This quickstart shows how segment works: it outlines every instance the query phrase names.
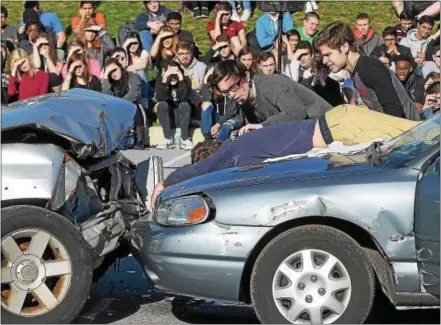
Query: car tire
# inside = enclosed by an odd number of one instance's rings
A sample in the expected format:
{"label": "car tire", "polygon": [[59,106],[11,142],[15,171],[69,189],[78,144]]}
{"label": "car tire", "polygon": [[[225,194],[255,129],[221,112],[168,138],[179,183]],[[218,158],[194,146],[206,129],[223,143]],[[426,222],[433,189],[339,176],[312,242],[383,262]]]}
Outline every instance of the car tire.
{"label": "car tire", "polygon": [[[279,235],[266,245],[258,257],[252,271],[250,286],[251,298],[256,314],[262,323],[278,324],[283,323],[320,323],[351,323],[356,324],[363,323],[369,315],[375,297],[375,275],[373,269],[359,244],[354,239],[338,229],[322,225],[307,225],[288,230]],[[335,291],[337,281],[345,289],[339,292]],[[334,306],[338,313],[331,312],[325,305]],[[308,256],[312,256],[312,265],[308,267]],[[289,266],[291,262],[296,263],[293,269]],[[315,318],[309,316],[315,312]],[[291,317],[286,318],[282,313]],[[289,290],[277,291],[285,288]]]}
{"label": "car tire", "polygon": [[[2,254],[2,323],[71,323],[81,311],[89,296],[92,278],[92,261],[90,248],[79,232],[68,220],[54,212],[38,207],[22,205],[3,208],[1,216]],[[21,288],[16,287],[32,285],[31,295]],[[14,292],[17,306],[13,309],[10,297]],[[5,267],[8,267],[9,281],[3,278]],[[49,266],[49,261],[59,263],[53,269],[54,263]],[[27,269],[21,268],[21,274],[18,268],[24,264]],[[20,300],[20,289],[25,297]],[[9,259],[15,259],[15,263],[10,262]],[[36,298],[45,297],[42,301]],[[32,260],[21,260],[33,258]]]}

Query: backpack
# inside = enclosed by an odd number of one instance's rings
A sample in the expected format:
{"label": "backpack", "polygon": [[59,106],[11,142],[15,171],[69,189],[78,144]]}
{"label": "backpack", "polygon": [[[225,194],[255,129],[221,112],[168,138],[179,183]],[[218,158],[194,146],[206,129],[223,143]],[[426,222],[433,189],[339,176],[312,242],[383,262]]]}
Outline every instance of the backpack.
{"label": "backpack", "polygon": [[126,37],[129,32],[135,32],[139,34],[138,30],[136,29],[135,22],[131,21],[129,21],[119,27],[116,39],[116,44],[118,47],[122,47],[127,38],[128,37]]}

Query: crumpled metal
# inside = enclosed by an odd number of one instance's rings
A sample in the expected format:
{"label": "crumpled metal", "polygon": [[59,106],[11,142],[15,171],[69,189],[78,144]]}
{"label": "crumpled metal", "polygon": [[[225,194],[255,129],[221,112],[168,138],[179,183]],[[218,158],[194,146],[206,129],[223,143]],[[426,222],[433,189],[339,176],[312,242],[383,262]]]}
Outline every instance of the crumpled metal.
{"label": "crumpled metal", "polygon": [[2,132],[19,128],[31,128],[38,129],[53,133],[70,141],[74,152],[79,159],[91,158],[98,158],[108,156],[119,144],[133,125],[137,107],[131,102],[90,90],[80,89],[72,89],[58,94],[53,93],[34,97],[2,107]]}

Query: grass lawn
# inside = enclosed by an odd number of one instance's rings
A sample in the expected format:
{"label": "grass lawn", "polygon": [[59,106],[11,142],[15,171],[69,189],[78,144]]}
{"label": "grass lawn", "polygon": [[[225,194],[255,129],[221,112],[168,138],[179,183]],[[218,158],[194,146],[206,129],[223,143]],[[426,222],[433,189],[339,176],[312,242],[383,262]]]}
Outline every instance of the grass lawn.
{"label": "grass lawn", "polygon": [[[373,1],[320,1],[320,8],[318,12],[321,17],[321,28],[329,23],[336,20],[340,20],[353,26],[356,15],[361,12],[366,12],[371,16],[373,27],[380,32],[388,25],[395,25],[398,21],[395,15],[390,1],[381,2]],[[97,9],[105,14],[108,25],[108,30],[112,37],[116,35],[118,28],[127,21],[134,21],[139,13],[143,11],[144,7],[141,1],[132,2],[126,1],[102,1]],[[209,41],[205,26],[208,19],[194,19],[190,11],[184,12],[183,29],[192,31],[195,37],[196,43],[204,54],[209,47]],[[53,2],[41,2],[41,6],[43,10],[56,12],[62,21],[65,28],[69,25],[71,18],[77,14],[79,6],[79,2],[73,1],[55,1]],[[8,23],[16,26],[22,17],[24,1],[2,1],[2,5],[6,6],[9,12]],[[246,23],[248,32],[253,29],[257,18],[262,14],[260,11],[256,10],[253,17]],[[180,2],[175,1],[162,1],[162,4],[173,10],[177,8]],[[304,13],[300,12],[294,15],[294,24],[297,26],[301,25]],[[214,18],[213,13],[211,18]]]}

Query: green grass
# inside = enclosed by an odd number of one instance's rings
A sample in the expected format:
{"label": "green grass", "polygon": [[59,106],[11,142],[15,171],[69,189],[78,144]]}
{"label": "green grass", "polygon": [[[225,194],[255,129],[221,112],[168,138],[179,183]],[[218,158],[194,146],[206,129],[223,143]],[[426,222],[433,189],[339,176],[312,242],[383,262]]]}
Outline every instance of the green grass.
{"label": "green grass", "polygon": [[[356,15],[361,12],[366,12],[371,16],[373,28],[381,32],[387,25],[394,25],[398,22],[391,5],[390,1],[383,2],[371,1],[342,1],[328,2],[320,1],[320,8],[318,12],[321,17],[321,27],[325,26],[329,23],[336,20],[340,20],[353,26]],[[144,10],[142,2],[102,1],[97,9],[105,14],[108,25],[108,29],[111,36],[115,36],[119,27],[127,21],[135,20],[138,14]],[[204,54],[209,47],[209,39],[205,27],[206,23],[209,19],[194,19],[190,11],[184,12],[183,29],[192,31],[195,37],[196,43]],[[79,2],[68,2],[58,1],[56,2],[41,2],[41,6],[43,10],[56,12],[62,21],[65,28],[70,24],[71,18],[77,14],[79,6]],[[19,1],[2,1],[2,5],[6,6],[9,12],[8,23],[12,25],[17,25],[22,16],[23,10],[23,2]],[[256,10],[253,17],[246,23],[248,32],[253,29],[257,18],[262,14],[260,11]],[[163,1],[162,4],[173,10],[177,8],[180,2],[175,1]],[[299,27],[302,23],[304,13],[296,13],[294,16],[294,24]],[[213,13],[210,18],[214,18]]]}

